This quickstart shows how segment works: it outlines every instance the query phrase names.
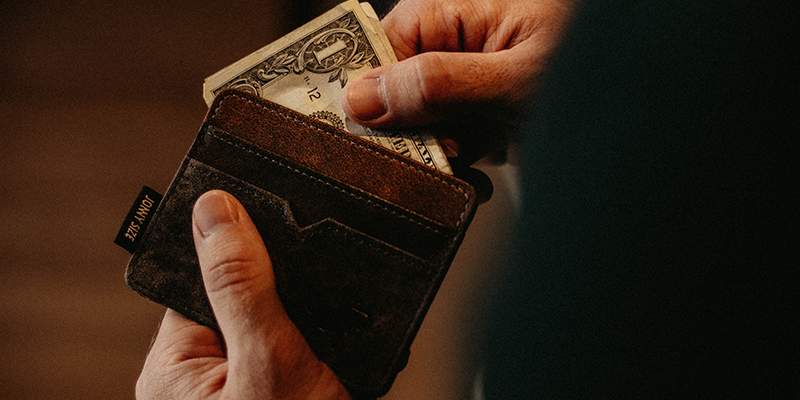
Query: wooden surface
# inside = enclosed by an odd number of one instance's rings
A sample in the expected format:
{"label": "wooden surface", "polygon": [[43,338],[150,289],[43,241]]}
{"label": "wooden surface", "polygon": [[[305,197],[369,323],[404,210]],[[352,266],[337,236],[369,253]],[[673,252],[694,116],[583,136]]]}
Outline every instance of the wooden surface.
{"label": "wooden surface", "polygon": [[[290,0],[243,1],[215,10],[215,2],[182,0],[166,2],[20,2],[4,2],[0,9],[3,20],[0,29],[0,297],[0,399],[133,399],[134,385],[163,308],[137,296],[124,284],[123,273],[129,254],[112,243],[120,222],[143,184],[164,192],[207,111],[200,92],[203,78],[281,36],[328,6],[301,8]],[[478,211],[475,223],[413,347],[411,363],[387,398],[465,398],[478,367],[475,358],[480,317],[505,251],[511,220],[510,197],[500,182],[498,197]],[[507,169],[488,169],[502,181]]]}

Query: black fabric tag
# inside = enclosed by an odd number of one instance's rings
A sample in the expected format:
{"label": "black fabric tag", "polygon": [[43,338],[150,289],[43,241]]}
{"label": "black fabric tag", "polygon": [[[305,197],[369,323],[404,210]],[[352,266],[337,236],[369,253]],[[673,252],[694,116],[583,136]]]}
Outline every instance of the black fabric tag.
{"label": "black fabric tag", "polygon": [[135,202],[128,213],[114,241],[117,244],[132,254],[138,245],[145,230],[163,197],[163,196],[148,186],[144,186],[138,196]]}

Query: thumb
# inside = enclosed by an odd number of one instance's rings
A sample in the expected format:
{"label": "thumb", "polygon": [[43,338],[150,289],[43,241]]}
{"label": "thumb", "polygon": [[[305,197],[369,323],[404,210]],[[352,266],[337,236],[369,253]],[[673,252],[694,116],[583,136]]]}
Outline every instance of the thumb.
{"label": "thumb", "polygon": [[271,262],[258,232],[241,205],[233,196],[221,191],[211,191],[200,197],[195,204],[193,216],[193,230],[196,248],[206,290],[221,331],[225,336],[230,359],[242,348],[240,341],[265,333],[266,328],[282,321],[283,310],[274,288],[274,278],[272,274]]}
{"label": "thumb", "polygon": [[493,117],[497,118],[496,112],[512,108],[525,100],[533,91],[535,84],[534,79],[542,69],[525,51],[524,46],[517,47],[493,53],[466,53],[432,52],[420,54],[399,62],[368,71],[352,81],[345,89],[342,101],[344,110],[349,117],[360,124],[371,127],[402,127],[426,125],[468,113],[472,116],[476,112],[494,113]]}
{"label": "thumb", "polygon": [[346,392],[328,367],[318,360],[285,312],[276,291],[271,261],[259,233],[241,204],[230,194],[220,191],[211,191],[201,196],[195,204],[193,215],[193,232],[199,261],[206,290],[227,347],[228,375],[225,385],[238,398],[271,398],[276,395],[297,394],[299,399],[324,393],[320,398],[346,397]]}

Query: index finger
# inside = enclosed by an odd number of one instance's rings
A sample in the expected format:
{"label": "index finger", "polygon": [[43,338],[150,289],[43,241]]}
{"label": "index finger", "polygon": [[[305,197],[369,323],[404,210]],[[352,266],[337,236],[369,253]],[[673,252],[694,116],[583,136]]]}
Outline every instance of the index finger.
{"label": "index finger", "polygon": [[400,61],[415,55],[432,51],[463,52],[482,52],[486,43],[489,29],[498,23],[496,16],[502,12],[502,3],[479,1],[472,2],[439,0],[428,1],[416,0],[402,0],[382,21],[382,25]]}
{"label": "index finger", "polygon": [[161,323],[157,333],[153,340],[148,358],[156,356],[179,360],[203,357],[224,357],[219,336],[213,329],[199,324],[171,309],[167,309]]}

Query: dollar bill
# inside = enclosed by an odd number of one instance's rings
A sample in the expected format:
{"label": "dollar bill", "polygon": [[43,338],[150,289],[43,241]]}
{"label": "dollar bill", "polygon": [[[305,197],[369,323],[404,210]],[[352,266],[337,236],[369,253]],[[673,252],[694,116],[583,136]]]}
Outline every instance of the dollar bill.
{"label": "dollar bill", "polygon": [[360,126],[346,116],[341,105],[342,92],[349,81],[366,71],[398,61],[375,12],[368,3],[359,3],[355,0],[349,0],[283,37],[209,77],[204,81],[203,96],[209,106],[218,92],[228,88],[235,88],[247,91],[325,122],[383,146],[443,172],[453,174],[444,153],[432,133],[418,130],[377,130]]}

